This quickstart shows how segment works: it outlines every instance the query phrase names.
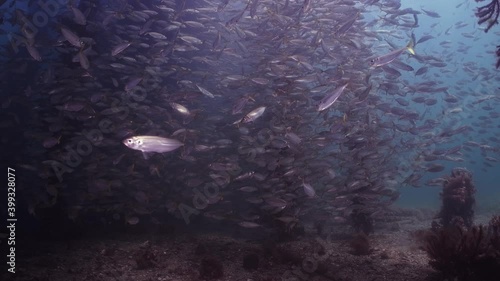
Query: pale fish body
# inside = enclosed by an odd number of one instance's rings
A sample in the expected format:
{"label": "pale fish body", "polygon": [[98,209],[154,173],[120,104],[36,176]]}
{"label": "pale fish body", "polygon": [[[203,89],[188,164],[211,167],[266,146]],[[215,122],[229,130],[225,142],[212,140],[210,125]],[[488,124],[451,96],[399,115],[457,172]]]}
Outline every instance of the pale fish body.
{"label": "pale fish body", "polygon": [[333,92],[322,99],[318,107],[318,111],[322,111],[330,107],[340,96],[348,84],[347,83],[342,86],[338,88]]}
{"label": "pale fish body", "polygon": [[390,63],[400,56],[403,52],[407,51],[411,53],[413,55],[415,55],[415,52],[413,48],[414,46],[413,41],[410,41],[406,47],[396,50],[385,55],[374,58],[371,62],[372,67],[379,67]]}
{"label": "pale fish body", "polygon": [[36,60],[37,61],[42,61],[42,58],[39,52],[34,46],[27,44],[26,47],[28,51],[32,58]]}
{"label": "pale fish body", "polygon": [[184,106],[180,104],[174,102],[170,102],[170,106],[174,109],[180,113],[184,115],[189,115],[191,114],[189,110]]}
{"label": "pale fish body", "polygon": [[171,139],[162,137],[154,136],[134,136],[124,140],[123,143],[128,147],[132,149],[137,150],[144,152],[153,152],[160,153],[169,152],[175,150],[180,147],[184,145],[183,143],[175,139]]}
{"label": "pale fish body", "polygon": [[85,70],[89,69],[90,65],[89,61],[85,54],[84,55],[83,51],[80,51],[78,54],[80,64]]}
{"label": "pale fish body", "polygon": [[111,54],[113,56],[115,56],[123,51],[131,45],[131,42],[124,42],[119,44],[112,49]]}
{"label": "pale fish body", "polygon": [[68,29],[64,27],[61,27],[61,32],[66,40],[74,46],[79,48],[83,47],[83,41],[74,33]]}
{"label": "pale fish body", "polygon": [[210,92],[204,88],[196,84],[196,85],[200,92],[207,96],[211,98],[212,98],[216,97]]}
{"label": "pale fish body", "polygon": [[315,197],[316,193],[314,189],[311,184],[307,183],[303,183],[303,187],[304,191],[308,197]]}
{"label": "pale fish body", "polygon": [[248,113],[242,120],[243,123],[246,123],[254,121],[263,114],[266,108],[267,107],[263,106],[255,109]]}
{"label": "pale fish body", "polygon": [[86,25],[86,18],[85,16],[79,9],[72,6],[70,7],[73,12],[74,16],[74,22],[80,25]]}

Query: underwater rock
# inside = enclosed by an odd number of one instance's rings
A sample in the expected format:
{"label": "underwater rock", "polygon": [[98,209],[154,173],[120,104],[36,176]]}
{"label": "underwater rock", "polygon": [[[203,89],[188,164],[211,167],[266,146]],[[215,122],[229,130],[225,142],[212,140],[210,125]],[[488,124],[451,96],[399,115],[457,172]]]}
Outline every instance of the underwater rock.
{"label": "underwater rock", "polygon": [[201,260],[200,268],[199,269],[200,279],[208,280],[212,280],[221,278],[224,274],[223,265],[220,261],[216,259],[211,257],[208,257]]}
{"label": "underwater rock", "polygon": [[254,270],[258,268],[259,264],[259,257],[257,254],[253,253],[248,253],[250,254],[246,254],[243,258],[243,268],[247,270]]}
{"label": "underwater rock", "polygon": [[368,237],[364,232],[357,233],[359,234],[354,235],[349,244],[352,249],[352,254],[357,255],[366,255],[370,254],[371,250],[371,249]]}
{"label": "underwater rock", "polygon": [[157,255],[152,251],[151,247],[147,247],[139,250],[136,254],[134,258],[137,265],[137,269],[141,270],[146,269],[157,267],[158,263],[157,262]]}
{"label": "underwater rock", "polygon": [[440,221],[442,226],[456,225],[460,226],[462,224],[466,227],[470,227],[473,223],[475,199],[474,195],[475,193],[475,188],[472,182],[472,173],[464,168],[456,168],[452,170],[451,175],[447,177],[443,185],[443,191],[441,192],[442,206],[439,215]]}
{"label": "underwater rock", "polygon": [[207,251],[208,251],[206,246],[202,244],[198,244],[195,249],[194,253],[196,254],[194,255],[203,255],[207,253]]}

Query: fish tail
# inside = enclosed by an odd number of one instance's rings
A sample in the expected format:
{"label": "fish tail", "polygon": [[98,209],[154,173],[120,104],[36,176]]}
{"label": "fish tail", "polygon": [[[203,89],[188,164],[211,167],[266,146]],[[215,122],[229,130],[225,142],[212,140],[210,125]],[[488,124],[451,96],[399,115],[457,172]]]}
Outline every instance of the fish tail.
{"label": "fish tail", "polygon": [[412,40],[410,40],[406,47],[409,53],[412,53],[410,54],[414,55],[416,54],[414,50],[414,41]]}

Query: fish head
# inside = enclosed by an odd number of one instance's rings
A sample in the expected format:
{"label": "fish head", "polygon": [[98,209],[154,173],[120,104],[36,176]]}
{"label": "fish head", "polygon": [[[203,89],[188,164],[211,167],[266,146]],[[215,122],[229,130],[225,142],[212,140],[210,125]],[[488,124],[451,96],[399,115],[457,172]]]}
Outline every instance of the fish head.
{"label": "fish head", "polygon": [[140,138],[134,137],[130,137],[132,138],[128,138],[124,140],[123,139],[123,144],[128,147],[132,149],[139,150],[141,150],[141,148],[143,144],[143,140]]}
{"label": "fish head", "polygon": [[379,60],[379,57],[377,57],[370,59],[370,60],[369,62],[371,67],[375,67],[379,66],[377,64]]}

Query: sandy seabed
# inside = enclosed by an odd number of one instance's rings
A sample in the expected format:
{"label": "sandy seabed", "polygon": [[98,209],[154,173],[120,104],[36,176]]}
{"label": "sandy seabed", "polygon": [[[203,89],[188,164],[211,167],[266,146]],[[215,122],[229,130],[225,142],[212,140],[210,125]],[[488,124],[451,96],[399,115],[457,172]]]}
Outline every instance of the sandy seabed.
{"label": "sandy seabed", "polygon": [[[413,238],[414,231],[429,228],[432,218],[431,211],[416,210],[417,216],[401,216],[382,227],[378,227],[375,233],[369,236],[370,250],[367,255],[355,255],[350,245],[351,234],[326,234],[318,235],[313,228],[306,228],[306,234],[284,241],[273,239],[250,239],[256,234],[264,238],[263,230],[239,228],[235,234],[222,231],[187,231],[183,229],[163,227],[148,231],[143,230],[86,235],[77,239],[67,239],[32,241],[23,241],[30,246],[24,248],[17,256],[17,274],[3,273],[0,280],[47,281],[69,281],[74,280],[119,281],[195,281],[199,280],[256,281],[300,280],[371,281],[393,280],[398,281],[431,281],[440,280],[437,273],[428,265],[428,257]],[[477,220],[488,221],[489,217],[485,216]]]}

